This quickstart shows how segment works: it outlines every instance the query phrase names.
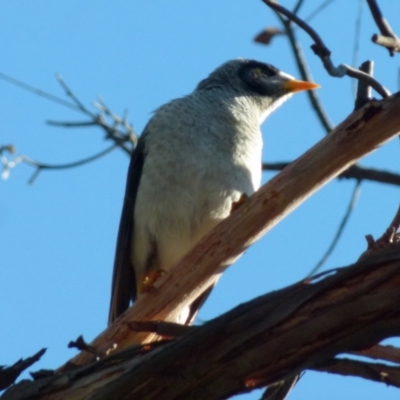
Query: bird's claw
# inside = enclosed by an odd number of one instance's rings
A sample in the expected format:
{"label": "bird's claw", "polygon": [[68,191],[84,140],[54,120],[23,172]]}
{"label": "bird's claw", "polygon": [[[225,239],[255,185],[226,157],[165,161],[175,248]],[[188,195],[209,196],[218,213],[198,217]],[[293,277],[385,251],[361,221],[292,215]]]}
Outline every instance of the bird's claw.
{"label": "bird's claw", "polygon": [[246,194],[244,193],[243,192],[238,201],[232,203],[231,206],[231,214],[238,209],[243,205],[247,203],[249,199],[249,196]]}
{"label": "bird's claw", "polygon": [[166,273],[166,271],[161,269],[157,270],[151,270],[146,273],[138,289],[139,294],[142,294],[150,291],[154,289],[154,284],[160,277]]}

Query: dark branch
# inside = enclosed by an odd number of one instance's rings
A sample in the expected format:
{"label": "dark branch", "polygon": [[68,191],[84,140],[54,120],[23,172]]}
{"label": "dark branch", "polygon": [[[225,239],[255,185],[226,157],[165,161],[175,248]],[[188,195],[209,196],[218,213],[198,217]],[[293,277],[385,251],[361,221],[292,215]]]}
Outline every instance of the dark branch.
{"label": "dark branch", "polygon": [[38,361],[39,361],[42,356],[46,351],[46,349],[42,349],[32,356],[25,359],[21,359],[11,366],[7,367],[0,366],[0,391],[3,390],[14,383],[15,381],[22,372]]}
{"label": "dark branch", "polygon": [[344,376],[351,376],[358,377],[396,387],[400,387],[400,366],[391,366],[380,363],[371,363],[347,359],[341,359],[335,358],[319,366],[311,368],[312,370],[337,374]]}
{"label": "dark branch", "polygon": [[379,359],[391,362],[400,364],[400,349],[391,345],[375,345],[369,348],[357,351],[351,352],[351,354],[366,357],[373,359]]}
{"label": "dark branch", "polygon": [[[359,80],[358,83],[356,98],[355,103],[355,109],[358,109],[365,105],[367,102],[371,100],[371,88],[367,82]],[[360,70],[366,73],[371,76],[373,75],[373,65],[374,67],[373,61],[367,61],[363,62],[360,67]]]}
{"label": "dark branch", "polygon": [[[400,334],[400,313],[396,305],[400,300],[400,244],[394,244],[389,248],[349,267],[338,269],[317,279],[304,280],[284,289],[267,294],[242,305],[178,338],[148,346],[133,346],[104,358],[95,363],[69,370],[67,374],[58,374],[53,377],[31,383],[31,388],[43,398],[50,399],[60,398],[61,391],[65,398],[75,398],[78,392],[81,397],[96,400],[108,398],[139,398],[143,400],[168,399],[199,399],[218,400],[284,380],[306,369],[325,370],[329,368],[336,373],[343,373],[344,368],[334,369],[333,357],[359,349],[367,348],[385,338]],[[12,400],[27,398],[27,392],[22,396],[17,385],[9,389]],[[379,374],[369,375],[360,371],[360,364],[353,368],[353,375],[376,380]],[[400,381],[396,378],[386,382],[381,375],[381,380],[393,385]],[[388,367],[379,365],[379,371],[392,372]]]}

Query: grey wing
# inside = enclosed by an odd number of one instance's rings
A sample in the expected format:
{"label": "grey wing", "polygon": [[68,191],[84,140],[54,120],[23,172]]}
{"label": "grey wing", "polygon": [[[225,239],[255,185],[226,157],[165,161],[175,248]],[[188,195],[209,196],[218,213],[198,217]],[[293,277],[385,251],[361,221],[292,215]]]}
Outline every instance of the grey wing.
{"label": "grey wing", "polygon": [[109,315],[109,325],[125,311],[129,308],[130,302],[135,300],[137,295],[136,290],[136,281],[134,269],[131,260],[131,248],[133,240],[134,230],[134,211],[135,203],[145,156],[144,151],[144,139],[141,137],[131,156],[127,179],[125,196],[123,206],[118,233],[115,258],[113,272],[111,296]]}

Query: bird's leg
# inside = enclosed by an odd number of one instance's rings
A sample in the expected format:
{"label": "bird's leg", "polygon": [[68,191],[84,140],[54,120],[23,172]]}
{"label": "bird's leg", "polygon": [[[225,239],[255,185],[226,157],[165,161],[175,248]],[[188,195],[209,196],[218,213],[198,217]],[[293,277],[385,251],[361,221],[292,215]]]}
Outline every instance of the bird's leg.
{"label": "bird's leg", "polygon": [[154,284],[160,277],[166,273],[166,271],[161,269],[156,269],[158,270],[151,270],[147,271],[143,279],[139,285],[138,288],[138,293],[141,294],[148,292],[154,289]]}
{"label": "bird's leg", "polygon": [[247,203],[249,199],[249,197],[246,193],[242,193],[238,201],[232,203],[231,208],[231,214],[238,209],[243,205]]}

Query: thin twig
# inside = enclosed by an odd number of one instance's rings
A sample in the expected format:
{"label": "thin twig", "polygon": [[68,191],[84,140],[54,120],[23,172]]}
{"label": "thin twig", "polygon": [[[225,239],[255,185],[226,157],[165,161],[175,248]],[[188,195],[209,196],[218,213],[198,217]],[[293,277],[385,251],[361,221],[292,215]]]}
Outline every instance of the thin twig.
{"label": "thin twig", "polygon": [[93,121],[70,122],[63,122],[59,121],[47,120],[47,124],[54,126],[63,127],[68,127],[66,128],[75,127],[81,127],[96,126],[98,125],[97,122]]}
{"label": "thin twig", "polygon": [[62,78],[61,74],[57,74],[56,77],[57,80],[67,94],[75,104],[79,110],[92,117],[93,119],[95,116],[95,114],[91,113],[83,104],[72,91]]}
{"label": "thin twig", "polygon": [[[354,41],[352,66],[356,67],[358,63],[358,57],[360,44],[361,30],[361,25],[364,2],[364,0],[359,0],[358,12],[357,15],[355,25]],[[356,92],[357,90],[357,82],[359,87],[362,81],[358,81],[352,80],[352,86],[353,94],[354,98],[357,98]],[[366,71],[360,68],[360,70],[361,70],[365,72]]]}
{"label": "thin twig", "polygon": [[[287,20],[281,16],[281,14],[277,12],[277,15],[284,27],[286,31],[295,59],[296,63],[302,79],[306,81],[312,81],[311,75],[308,69],[308,66],[301,48],[300,44],[297,40],[295,34],[292,24]],[[322,105],[319,99],[318,95],[316,91],[307,91],[307,95],[311,103],[312,107],[315,111],[319,120],[325,129],[326,133],[329,133],[334,127]]]}
{"label": "thin twig", "polygon": [[[324,9],[336,0],[326,0],[321,4],[312,12],[305,18],[305,21],[309,21],[311,20],[316,16]],[[294,14],[298,14],[294,11],[293,12]]]}
{"label": "thin twig", "polygon": [[[87,115],[91,121],[77,122],[65,122],[47,121],[51,125],[70,128],[71,127],[76,127],[99,126],[106,132],[106,138],[113,141],[123,150],[130,155],[137,142],[137,136],[134,131],[132,125],[128,123],[126,111],[123,118],[118,117],[116,114],[112,113],[102,100],[94,105],[100,112],[99,114],[90,111],[78,98],[59,74],[56,76],[57,80],[66,94],[73,101],[70,102],[36,88],[7,75],[0,73],[0,78],[16,86],[52,101]],[[112,121],[112,125],[109,124],[106,117],[109,117]]]}
{"label": "thin twig", "polygon": [[48,93],[40,89],[34,87],[16,79],[5,74],[0,72],[0,79],[8,82],[14,85],[22,88],[27,91],[28,91],[52,101],[60,104],[64,106],[78,111],[80,109],[76,105],[58,97],[54,95]]}
{"label": "thin twig", "polygon": [[31,178],[29,179],[29,183],[32,184],[40,172],[45,169],[51,170],[54,169],[67,169],[77,167],[86,164],[102,157],[109,153],[118,147],[117,143],[113,145],[98,153],[94,155],[78,161],[70,163],[62,164],[47,164],[32,160],[32,159],[26,156],[19,156],[20,161],[37,168]]}
{"label": "thin twig", "polygon": [[379,238],[375,240],[371,234],[366,235],[367,245],[367,250],[362,253],[359,260],[368,258],[372,255],[392,245],[400,242],[400,236],[397,232],[400,226],[400,205],[392,221],[389,225],[383,234]]}
{"label": "thin twig", "polygon": [[294,6],[296,7],[294,7],[292,12],[295,14],[297,14],[299,11],[302,5],[304,4],[304,0],[298,0],[297,4]]}
{"label": "thin twig", "polygon": [[325,253],[321,259],[309,273],[306,278],[313,276],[325,263],[332,253],[336,247],[339,240],[348,222],[352,212],[354,209],[360,192],[361,182],[357,181],[355,186],[348,206],[340,224],[334,237],[330,245]]}
{"label": "thin twig", "polygon": [[345,64],[341,64],[337,67],[334,66],[330,57],[331,51],[326,46],[321,38],[313,28],[303,20],[282,6],[278,4],[273,0],[262,0],[265,4],[274,10],[279,12],[302,28],[315,41],[311,48],[317,56],[319,56],[325,68],[330,75],[334,77],[342,77],[345,75],[361,80],[366,80],[372,88],[384,98],[388,97],[390,93],[387,89],[376,80],[368,75]]}

